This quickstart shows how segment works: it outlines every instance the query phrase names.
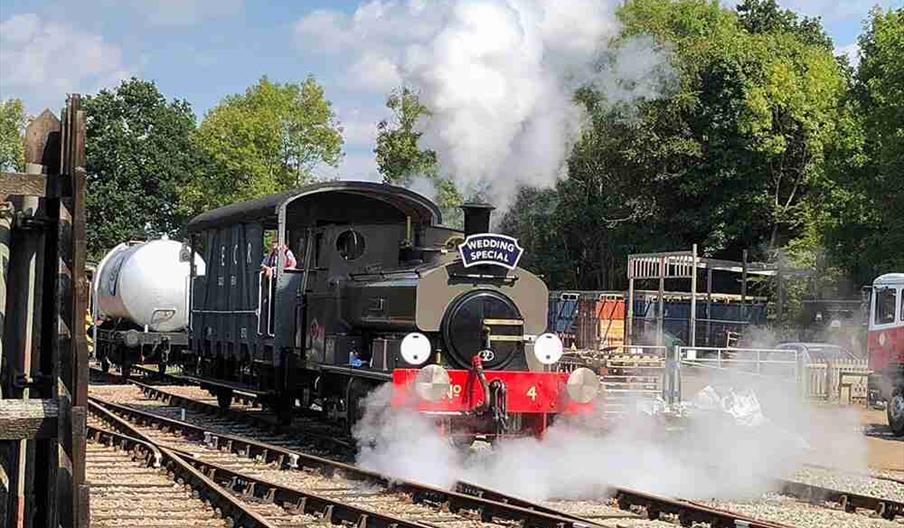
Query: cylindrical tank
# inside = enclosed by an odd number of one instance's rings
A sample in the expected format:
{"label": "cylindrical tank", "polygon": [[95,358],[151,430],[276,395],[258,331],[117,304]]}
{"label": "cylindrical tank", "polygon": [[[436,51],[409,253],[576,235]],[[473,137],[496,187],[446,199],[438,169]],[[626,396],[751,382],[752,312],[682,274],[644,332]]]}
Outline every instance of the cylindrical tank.
{"label": "cylindrical tank", "polygon": [[[190,273],[190,250],[177,241],[163,239],[139,243],[120,244],[109,252],[99,263],[93,288],[99,317],[105,319],[124,319],[154,332],[172,332],[181,330],[188,325],[188,284]],[[196,275],[204,275],[206,266],[200,256],[195,255]]]}

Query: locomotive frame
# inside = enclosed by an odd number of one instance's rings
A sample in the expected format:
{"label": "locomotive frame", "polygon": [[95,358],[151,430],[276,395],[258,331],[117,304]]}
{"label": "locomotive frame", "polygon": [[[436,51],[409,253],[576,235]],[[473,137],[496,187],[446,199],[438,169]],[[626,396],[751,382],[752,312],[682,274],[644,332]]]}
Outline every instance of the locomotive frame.
{"label": "locomotive frame", "polygon": [[[440,209],[430,200],[407,189],[384,184],[345,181],[323,183],[224,207],[199,215],[188,224],[193,264],[197,252],[207,264],[206,274],[198,276],[192,268],[190,287],[189,347],[180,355],[171,357],[219,398],[221,405],[228,405],[234,390],[253,391],[288,420],[295,408],[317,406],[330,418],[352,426],[361,415],[364,395],[383,383],[393,383],[393,404],[408,400],[421,411],[435,415],[449,431],[492,436],[542,432],[555,414],[587,411],[598,387],[597,376],[562,372],[537,360],[540,345],[534,344],[546,327],[548,293],[545,284],[532,273],[517,267],[463,264],[456,247],[466,236],[488,231],[491,207],[484,204],[465,206],[465,233],[443,226]],[[279,248],[287,247],[297,255],[297,266],[289,269],[285,252],[279,249],[272,277],[261,269],[268,231]],[[546,340],[541,343],[551,365],[562,352]]]}

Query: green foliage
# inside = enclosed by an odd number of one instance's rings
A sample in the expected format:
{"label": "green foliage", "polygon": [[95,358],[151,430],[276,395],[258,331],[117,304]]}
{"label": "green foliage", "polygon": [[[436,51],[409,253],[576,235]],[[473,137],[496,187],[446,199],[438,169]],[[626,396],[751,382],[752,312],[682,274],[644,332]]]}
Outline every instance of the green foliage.
{"label": "green foliage", "polygon": [[789,33],[794,35],[802,42],[810,45],[819,46],[829,50],[833,48],[832,41],[825,33],[818,18],[800,17],[791,10],[784,10],[780,8],[775,0],[743,0],[736,8],[740,24],[749,32],[754,34],[759,33]]}
{"label": "green foliage", "polygon": [[832,206],[832,215],[826,223],[827,235],[834,258],[850,270],[857,282],[866,283],[879,274],[904,270],[904,136],[904,9],[886,10],[874,9],[860,38],[861,62],[854,79],[849,105],[853,118],[846,126],[850,130],[847,143],[840,149],[830,177],[832,187],[826,201]]}
{"label": "green foliage", "polygon": [[[845,76],[816,20],[798,20],[792,13],[778,10],[773,2],[745,1],[742,16],[713,2],[694,0],[632,0],[618,12],[626,27],[619,40],[636,35],[651,35],[671,52],[678,79],[660,100],[642,103],[637,111],[630,114],[607,104],[605,95],[586,88],[578,96],[591,114],[591,124],[583,133],[569,161],[569,178],[560,182],[548,202],[555,207],[553,229],[564,241],[528,247],[548,268],[554,286],[599,289],[624,287],[624,259],[630,252],[684,249],[698,242],[704,254],[738,259],[742,249],[752,248],[751,258],[768,258],[778,249],[804,235],[822,214],[814,201],[825,184],[824,160],[839,140],[840,127],[845,121]],[[531,209],[534,204],[521,201],[514,209],[515,216]],[[553,271],[570,269],[576,270],[571,276]],[[508,225],[526,225],[513,219]]]}
{"label": "green foliage", "polygon": [[416,128],[419,121],[429,116],[429,111],[420,101],[416,93],[406,87],[392,91],[387,99],[386,106],[393,111],[393,120],[381,120],[377,126],[378,132],[374,151],[379,172],[383,177],[384,182],[402,185],[409,184],[414,176],[435,177],[438,171],[436,153],[431,150],[421,150],[417,144],[422,134]]}
{"label": "green foliage", "polygon": [[87,204],[89,257],[96,260],[115,245],[130,239],[154,237],[164,234],[176,235],[186,219],[178,212],[177,205],[182,188],[198,173],[200,164],[191,139],[195,126],[195,118],[190,105],[184,101],[167,101],[153,82],[133,78],[110,90],[103,90],[85,100],[87,135],[86,151],[88,180]]}
{"label": "green foliage", "polygon": [[390,92],[386,105],[393,113],[392,120],[382,120],[377,124],[378,132],[374,151],[379,171],[386,183],[417,188],[424,186],[432,187],[434,199],[442,209],[445,225],[460,226],[463,220],[458,206],[463,202],[452,180],[441,177],[435,151],[418,147],[418,142],[422,134],[417,128],[420,121],[429,117],[429,111],[419,99],[416,93],[405,87]]}
{"label": "green foliage", "polygon": [[17,99],[11,99],[4,101],[0,101],[0,170],[11,171],[23,171],[25,163],[24,158],[24,129],[26,125],[26,118],[21,100]]}
{"label": "green foliage", "polygon": [[203,176],[192,181],[182,197],[182,206],[186,211],[196,212],[234,202],[258,197],[293,188],[312,180],[311,170],[320,163],[336,167],[341,159],[343,139],[331,104],[325,97],[323,88],[311,77],[300,83],[273,83],[265,77],[242,94],[227,96],[206,115],[198,130],[195,138],[210,167]]}

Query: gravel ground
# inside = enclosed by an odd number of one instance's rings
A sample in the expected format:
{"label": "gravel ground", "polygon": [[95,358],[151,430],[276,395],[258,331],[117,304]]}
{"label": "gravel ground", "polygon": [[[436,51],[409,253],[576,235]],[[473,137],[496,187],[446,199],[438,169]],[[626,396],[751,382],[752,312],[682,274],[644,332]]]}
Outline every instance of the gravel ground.
{"label": "gravel ground", "polygon": [[[180,435],[165,433],[151,427],[137,426],[147,436],[162,445],[188,451],[200,458],[242,473],[288,487],[310,492],[345,503],[383,513],[391,514],[406,519],[441,525],[445,528],[485,528],[514,525],[505,521],[482,522],[476,513],[463,511],[456,513],[426,505],[414,503],[409,495],[371,487],[339,477],[330,478],[318,473],[303,471],[288,471],[227,452],[211,449],[201,444],[190,442]],[[140,390],[122,386],[103,386],[96,389],[92,387],[92,395],[138,408],[141,403],[144,410],[169,417],[176,413],[182,413],[180,409],[165,406],[162,402],[144,399]],[[186,421],[199,424],[211,418],[186,409]],[[275,512],[258,511],[269,519],[274,518]],[[244,434],[235,431],[235,427],[229,427],[231,434]]]}
{"label": "gravel ground", "polygon": [[674,524],[658,520],[652,521],[630,512],[621,510],[613,506],[607,501],[573,500],[554,500],[543,502],[543,505],[596,522],[606,527],[619,528],[674,528]]}
{"label": "gravel ground", "polygon": [[873,478],[866,475],[820,468],[808,467],[803,467],[793,474],[791,479],[809,484],[881,498],[885,498],[904,503],[904,484],[886,480]]}
{"label": "gravel ground", "polygon": [[759,500],[739,502],[715,501],[696,501],[717,508],[730,510],[760,519],[788,524],[800,528],[901,528],[904,524],[904,520],[891,521],[862,513],[854,514],[798,501],[792,498],[775,494],[768,494]]}
{"label": "gravel ground", "polygon": [[225,521],[216,515],[210,507],[199,500],[192,498],[191,493],[168,478],[162,470],[149,467],[142,462],[133,461],[129,453],[92,442],[87,443],[86,476],[90,489],[91,526],[95,528],[140,527],[164,527],[191,526],[195,528],[217,528],[226,526]]}
{"label": "gravel ground", "polygon": [[[452,528],[476,528],[488,525],[476,520],[411,503],[407,496],[394,496],[379,490],[370,490],[316,475],[282,471],[260,464],[247,465],[249,460],[195,446],[213,461],[291,487],[315,491],[370,509],[395,513],[405,518],[430,520]],[[904,528],[904,520],[888,521],[865,513],[853,514],[801,502],[793,498],[769,494],[760,500],[740,502],[712,501],[706,503],[719,508],[804,528],[815,527],[837,527]],[[904,484],[826,468],[804,467],[786,478],[815,485],[904,502]],[[573,514],[592,519],[607,527],[635,528],[646,527],[660,528],[676,525],[665,521],[654,521],[611,507],[607,502],[589,501],[551,501],[547,505]],[[167,406],[161,401],[147,399],[135,386],[96,385],[91,387],[91,394],[107,400],[125,404],[172,418],[181,419],[181,409]],[[186,411],[186,420],[210,428],[291,447],[285,436],[278,438],[247,425],[236,424],[207,415]],[[167,386],[163,390],[207,402],[216,401],[207,392],[195,387]],[[186,449],[184,438],[169,437],[166,442]],[[884,470],[883,475],[901,478],[904,474]],[[308,452],[312,449],[299,449]]]}

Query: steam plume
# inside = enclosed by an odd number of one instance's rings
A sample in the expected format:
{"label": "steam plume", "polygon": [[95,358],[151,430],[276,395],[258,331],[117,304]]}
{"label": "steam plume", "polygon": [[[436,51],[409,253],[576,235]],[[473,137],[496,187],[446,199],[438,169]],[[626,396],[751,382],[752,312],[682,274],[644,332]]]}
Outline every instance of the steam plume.
{"label": "steam plume", "polygon": [[326,38],[357,53],[352,67],[358,80],[385,88],[389,77],[416,90],[432,114],[423,124],[422,147],[436,150],[444,175],[452,178],[465,198],[484,193],[501,210],[513,201],[519,186],[548,187],[563,175],[564,163],[584,121],[583,111],[574,100],[574,91],[581,86],[595,86],[609,102],[622,103],[656,96],[664,80],[670,78],[667,56],[650,37],[633,38],[610,50],[607,46],[620,29],[615,14],[616,0],[468,0],[425,3],[415,0],[366,3],[350,17],[334,12],[314,12],[297,24],[298,33],[309,40]]}
{"label": "steam plume", "polygon": [[387,387],[379,390],[368,401],[366,416],[354,433],[362,447],[357,463],[399,477],[449,487],[457,480],[464,480],[533,500],[560,499],[602,499],[611,486],[625,487],[685,498],[752,498],[770,490],[773,477],[789,476],[804,461],[825,463],[825,459],[813,458],[814,448],[833,459],[842,454],[851,469],[864,469],[864,441],[858,429],[856,412],[843,410],[821,410],[808,407],[788,385],[729,374],[711,379],[719,397],[739,401],[750,410],[750,395],[758,397],[756,417],[741,420],[723,411],[701,404],[676,428],[667,426],[660,415],[639,413],[607,424],[600,414],[576,418],[562,417],[541,439],[525,438],[501,441],[493,447],[464,453],[454,450],[428,417],[405,408],[389,408]]}

